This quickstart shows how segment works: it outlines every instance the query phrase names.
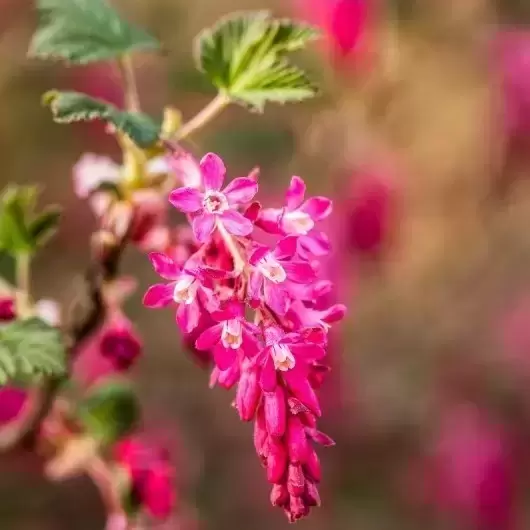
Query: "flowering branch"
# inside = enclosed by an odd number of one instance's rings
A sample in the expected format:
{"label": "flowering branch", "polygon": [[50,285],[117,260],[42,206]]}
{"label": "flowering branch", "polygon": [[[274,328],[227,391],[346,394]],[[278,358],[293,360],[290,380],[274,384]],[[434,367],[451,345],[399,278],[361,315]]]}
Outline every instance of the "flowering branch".
{"label": "flowering branch", "polygon": [[[11,298],[1,299],[0,332],[5,340],[6,363],[0,362],[0,382],[9,382],[18,375],[37,376],[35,388],[29,387],[24,408],[0,433],[0,449],[7,450],[20,446],[35,451],[46,459],[44,470],[49,478],[59,480],[76,473],[87,473],[99,488],[109,516],[108,524],[130,529],[142,510],[151,517],[167,520],[174,507],[172,467],[167,452],[133,438],[140,414],[134,393],[126,382],[109,376],[127,372],[142,352],[142,342],[124,312],[123,302],[136,283],[120,276],[121,257],[129,245],[149,255],[157,272],[171,283],[152,286],[143,298],[147,306],[156,307],[177,303],[177,319],[186,341],[216,360],[211,381],[227,387],[238,385],[236,405],[242,420],[256,422],[256,449],[273,484],[272,503],[283,508],[292,522],[308,513],[318,502],[319,461],[309,442],[332,443],[315,428],[320,411],[315,391],[323,374],[327,329],[345,313],[341,305],[320,310],[328,282],[317,282],[315,262],[329,250],[325,236],[312,227],[331,212],[331,201],[318,196],[302,203],[305,184],[294,176],[284,208],[263,210],[252,199],[259,188],[254,174],[234,180],[221,191],[225,168],[219,157],[210,153],[198,163],[177,144],[214,119],[232,101],[261,112],[266,102],[300,101],[314,96],[317,90],[302,70],[290,64],[287,55],[315,38],[316,32],[307,25],[271,18],[266,12],[245,13],[226,18],[197,36],[197,66],[215,86],[219,94],[194,117],[180,127],[180,111],[167,107],[162,125],[142,112],[133,66],[133,52],[159,49],[159,42],[144,31],[126,22],[105,0],[76,0],[75,5],[35,0],[42,15],[29,51],[33,57],[63,59],[71,65],[116,60],[123,82],[125,109],[78,92],[51,91],[43,98],[58,123],[104,120],[123,151],[121,164],[97,155],[86,154],[74,167],[74,186],[77,196],[88,201],[98,224],[91,242],[91,262],[86,272],[82,315],[63,325],[58,318],[46,319],[31,302],[28,261],[52,233],[59,218],[56,210],[34,213],[35,193],[31,190],[9,190],[0,197],[0,225],[0,248],[17,259],[16,305]],[[91,343],[106,366],[104,375],[78,368]],[[189,215],[192,230],[170,228],[167,223],[168,202]],[[280,237],[274,250],[259,244],[252,235],[256,227]],[[114,465],[128,475],[124,492],[115,481]],[[130,503],[137,514],[125,515]],[[245,320],[253,310],[255,322]],[[76,381],[75,391],[66,383]],[[199,330],[200,321],[210,324]],[[190,342],[190,332],[199,337]],[[172,190],[177,181],[184,186]]]}

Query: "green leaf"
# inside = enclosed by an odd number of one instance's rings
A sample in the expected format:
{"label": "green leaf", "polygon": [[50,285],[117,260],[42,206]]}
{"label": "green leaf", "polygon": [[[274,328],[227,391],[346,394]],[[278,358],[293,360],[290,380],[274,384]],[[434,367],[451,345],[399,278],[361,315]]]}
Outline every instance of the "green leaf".
{"label": "green leaf", "polygon": [[81,404],[78,413],[81,421],[89,433],[103,445],[111,444],[120,438],[126,435],[136,427],[139,421],[140,413],[140,408],[132,387],[128,382],[117,379],[103,381],[94,388]]}
{"label": "green leaf", "polygon": [[61,215],[61,209],[57,207],[53,206],[47,208],[30,223],[29,228],[29,232],[33,242],[34,246],[42,246],[55,234]]}
{"label": "green leaf", "polygon": [[292,101],[298,101],[312,97],[317,93],[317,89],[302,70],[290,64],[287,59],[287,53],[298,50],[317,37],[318,33],[314,28],[306,24],[284,19],[273,19],[267,11],[238,13],[222,19],[212,28],[204,30],[197,36],[195,53],[198,66],[218,89],[232,99],[261,111],[267,101],[281,103]]}
{"label": "green leaf", "polygon": [[34,213],[39,190],[37,186],[26,186],[22,187],[10,186],[0,195],[0,249],[14,256],[23,253],[32,254],[51,237],[59,220],[59,213],[56,207],[51,207],[38,214]]}
{"label": "green leaf", "polygon": [[7,251],[12,255],[20,253],[29,252],[33,251],[33,241],[27,225],[28,219],[34,208],[38,191],[37,187],[33,186],[23,187],[9,186],[2,194],[0,198],[0,249]]}
{"label": "green leaf", "polygon": [[70,63],[83,64],[117,58],[126,54],[138,51],[157,50],[160,46],[158,41],[143,30],[123,20],[114,8],[104,0],[37,0],[37,7],[40,17],[39,27],[34,35],[28,52],[28,56],[44,59],[61,59]]}
{"label": "green leaf", "polygon": [[160,126],[153,121],[150,117],[142,113],[123,111],[106,102],[78,92],[68,91],[63,92],[57,91],[49,91],[43,95],[43,103],[51,109],[55,121],[59,123],[68,123],[84,121],[103,120],[112,125],[118,130],[124,133],[139,146],[145,148],[153,146],[158,140],[160,132]]}
{"label": "green leaf", "polygon": [[64,373],[66,362],[65,351],[60,332],[43,321],[37,318],[32,318],[26,320],[16,321],[0,327],[0,384],[4,384],[9,380],[19,380],[37,375],[60,375]]}

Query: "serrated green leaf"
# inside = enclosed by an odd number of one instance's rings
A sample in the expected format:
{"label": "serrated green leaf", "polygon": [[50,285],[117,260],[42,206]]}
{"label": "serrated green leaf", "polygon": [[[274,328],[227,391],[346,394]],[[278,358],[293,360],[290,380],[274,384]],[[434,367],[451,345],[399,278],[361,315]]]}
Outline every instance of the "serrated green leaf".
{"label": "serrated green leaf", "polygon": [[19,380],[38,375],[61,375],[65,369],[65,351],[60,332],[43,321],[37,318],[32,318],[26,320],[16,321],[0,327],[0,384],[4,384],[13,379]]}
{"label": "serrated green leaf", "polygon": [[96,386],[81,404],[78,412],[79,418],[89,433],[103,445],[111,444],[131,431],[136,427],[140,416],[140,408],[132,387],[129,383],[121,380],[107,380]]}
{"label": "serrated green leaf", "polygon": [[29,226],[29,232],[35,247],[44,245],[55,233],[61,216],[61,210],[56,207],[50,207],[46,209],[31,222]]}
{"label": "serrated green leaf", "polygon": [[70,63],[83,64],[117,58],[126,54],[138,51],[157,50],[160,46],[158,41],[143,30],[125,21],[106,0],[37,0],[37,7],[40,17],[40,24],[33,38],[28,52],[28,56],[44,59],[61,59]]}
{"label": "serrated green leaf", "polygon": [[102,100],[96,99],[78,92],[68,91],[63,92],[51,91],[43,95],[43,103],[50,107],[55,121],[59,123],[68,123],[84,121],[91,121],[99,119],[111,124],[117,129],[125,134],[139,146],[145,148],[153,146],[158,140],[160,133],[160,126],[153,121],[150,117],[142,113],[123,111]]}
{"label": "serrated green leaf", "polygon": [[309,25],[285,19],[272,19],[267,11],[239,13],[220,20],[213,28],[204,30],[196,39],[195,48],[196,61],[200,70],[204,72],[218,89],[233,100],[261,110],[267,101],[282,103],[290,101],[298,101],[312,97],[317,93],[317,89],[302,70],[290,64],[286,57],[287,53],[303,48],[309,42],[318,36],[318,32]]}

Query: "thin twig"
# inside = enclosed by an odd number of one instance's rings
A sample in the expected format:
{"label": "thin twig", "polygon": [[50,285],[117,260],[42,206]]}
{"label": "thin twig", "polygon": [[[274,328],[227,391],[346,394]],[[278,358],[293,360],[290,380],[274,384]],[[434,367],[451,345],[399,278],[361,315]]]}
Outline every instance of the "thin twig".
{"label": "thin twig", "polygon": [[132,112],[140,112],[140,101],[132,59],[129,55],[124,55],[119,61],[119,65],[122,77],[125,102],[126,109]]}
{"label": "thin twig", "polygon": [[213,119],[230,103],[230,99],[225,94],[219,94],[195,116],[181,127],[171,139],[177,142],[189,136],[197,130]]}
{"label": "thin twig", "polygon": [[16,258],[16,282],[17,286],[16,295],[16,311],[20,318],[28,313],[29,309],[30,275],[30,265],[31,259],[28,254],[19,254]]}

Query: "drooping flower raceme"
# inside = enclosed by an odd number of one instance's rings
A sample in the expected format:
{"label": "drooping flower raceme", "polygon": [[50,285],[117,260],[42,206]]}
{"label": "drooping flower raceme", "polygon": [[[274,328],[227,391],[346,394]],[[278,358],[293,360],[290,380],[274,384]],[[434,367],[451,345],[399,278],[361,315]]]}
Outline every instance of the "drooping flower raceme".
{"label": "drooping flower raceme", "polygon": [[[243,421],[254,421],[254,445],[272,486],[270,502],[284,510],[290,522],[308,515],[311,507],[321,504],[317,486],[321,479],[320,462],[312,444],[332,445],[333,441],[317,429],[317,420],[322,414],[317,391],[328,368],[326,364],[327,337],[330,327],[344,316],[345,307],[339,304],[327,307],[322,303],[323,296],[331,289],[331,282],[319,276],[318,258],[328,253],[330,248],[326,235],[319,230],[318,223],[331,214],[332,202],[323,196],[305,199],[306,183],[299,177],[293,177],[287,192],[286,205],[264,209],[254,199],[258,189],[257,178],[243,177],[234,179],[223,188],[226,170],[222,160],[210,152],[198,164],[188,155],[179,154],[173,165],[179,168],[179,180],[187,185],[172,191],[169,199],[172,205],[188,216],[198,245],[187,245],[185,250],[150,253],[150,259],[155,270],[166,282],[151,286],[145,294],[144,305],[154,308],[175,306],[178,326],[187,337],[195,336],[195,349],[210,353],[215,365],[210,382],[228,388],[236,386],[235,407]],[[278,239],[268,247],[256,241],[254,230],[262,229]]]}

